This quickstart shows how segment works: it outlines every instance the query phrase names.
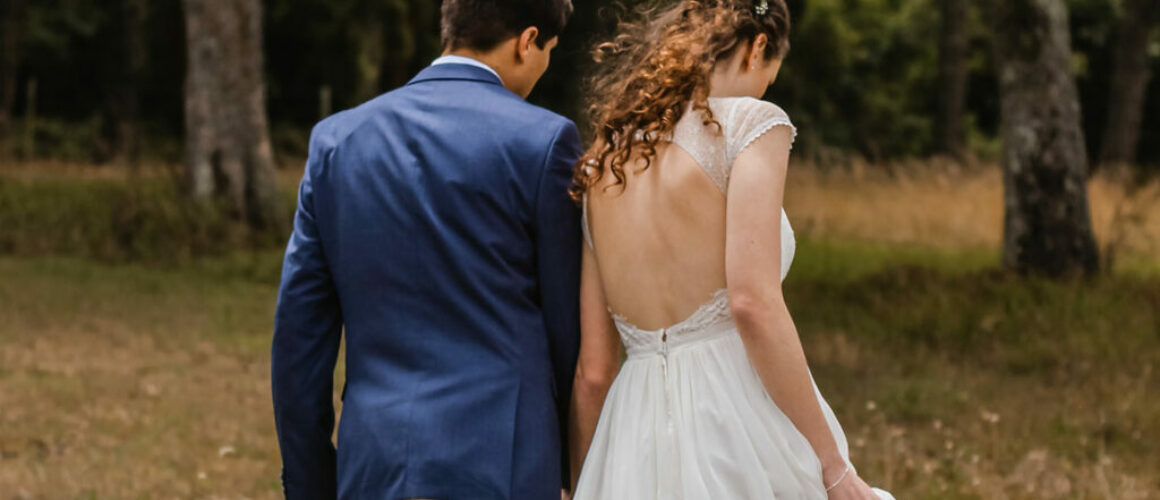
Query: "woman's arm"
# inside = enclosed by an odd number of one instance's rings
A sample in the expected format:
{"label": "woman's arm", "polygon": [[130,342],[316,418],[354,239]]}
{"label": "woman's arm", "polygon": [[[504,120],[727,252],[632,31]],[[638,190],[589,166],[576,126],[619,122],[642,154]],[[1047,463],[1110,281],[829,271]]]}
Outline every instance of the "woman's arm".
{"label": "woman's arm", "polygon": [[726,274],[732,311],[749,357],[771,398],[806,438],[821,461],[825,486],[829,486],[841,478],[847,467],[820,407],[810,376],[805,355],[797,332],[784,300],[781,285],[781,211],[792,133],[788,127],[776,127],[752,143],[738,158],[733,167],[728,190],[726,225]]}
{"label": "woman's arm", "polygon": [[620,367],[620,339],[608,310],[598,266],[592,249],[585,245],[582,260],[580,300],[581,345],[575,376],[569,420],[571,480],[572,492],[575,489],[582,465],[592,440],[605,397]]}

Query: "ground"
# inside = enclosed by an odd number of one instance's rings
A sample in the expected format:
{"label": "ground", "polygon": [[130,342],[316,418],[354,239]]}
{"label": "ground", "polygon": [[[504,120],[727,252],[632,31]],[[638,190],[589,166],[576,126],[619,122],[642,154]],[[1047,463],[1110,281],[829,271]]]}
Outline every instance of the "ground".
{"label": "ground", "polygon": [[[997,171],[982,166],[977,170],[939,169],[939,174],[800,168],[792,173],[786,206],[801,241],[785,290],[820,389],[833,405],[850,438],[853,459],[863,477],[905,499],[1147,499],[1160,497],[1160,398],[1160,258],[1160,203],[1145,189],[1128,198],[1122,184],[1098,177],[1092,184],[1093,216],[1102,247],[1116,250],[1115,269],[1095,279],[1057,282],[1018,278],[997,270],[1001,201]],[[277,249],[162,264],[104,263],[73,257],[24,255],[0,257],[0,499],[279,498],[279,463],[271,414],[268,349],[281,258]]]}

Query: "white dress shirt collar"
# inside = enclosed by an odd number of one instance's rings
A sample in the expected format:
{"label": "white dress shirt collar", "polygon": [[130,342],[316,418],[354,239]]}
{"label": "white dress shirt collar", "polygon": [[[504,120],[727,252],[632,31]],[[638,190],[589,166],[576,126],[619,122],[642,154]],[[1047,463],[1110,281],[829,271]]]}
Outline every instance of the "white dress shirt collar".
{"label": "white dress shirt collar", "polygon": [[476,59],[470,57],[455,55],[445,55],[438,58],[430,64],[433,66],[447,64],[463,64],[473,66],[484,69],[496,76],[502,84],[502,77],[492,68],[486,64]]}

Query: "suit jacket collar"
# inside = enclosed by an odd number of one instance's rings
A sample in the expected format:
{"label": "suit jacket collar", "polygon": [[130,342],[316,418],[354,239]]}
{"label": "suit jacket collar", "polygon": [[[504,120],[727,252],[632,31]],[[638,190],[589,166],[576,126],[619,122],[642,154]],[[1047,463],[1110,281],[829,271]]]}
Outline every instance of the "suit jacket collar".
{"label": "suit jacket collar", "polygon": [[501,80],[490,72],[484,69],[466,64],[450,63],[426,67],[407,84],[410,85],[426,81],[453,80],[475,81],[503,86]]}

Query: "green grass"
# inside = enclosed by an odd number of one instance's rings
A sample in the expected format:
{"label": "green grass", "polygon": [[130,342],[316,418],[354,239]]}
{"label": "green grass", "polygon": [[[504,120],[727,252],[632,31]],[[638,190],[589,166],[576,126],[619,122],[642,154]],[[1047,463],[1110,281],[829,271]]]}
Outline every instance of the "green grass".
{"label": "green grass", "polygon": [[[1087,281],[1055,282],[1022,279],[994,271],[995,256],[986,251],[956,251],[802,240],[785,288],[817,381],[845,425],[855,462],[864,477],[906,499],[1072,498],[1143,499],[1159,490],[1160,402],[1153,396],[1160,385],[1160,278],[1122,273]],[[268,348],[280,261],[277,250],[190,261],[180,266],[102,264],[71,257],[0,257],[0,487],[0,491],[26,492],[34,498],[232,497],[277,498],[278,462],[268,395]],[[52,475],[63,468],[72,471],[65,481]]]}
{"label": "green grass", "polygon": [[806,242],[787,282],[787,295],[803,329],[851,332],[889,348],[924,349],[1016,374],[1068,365],[1070,358],[1095,359],[1112,364],[1139,360],[1156,347],[1160,328],[1160,281],[1145,275],[1119,273],[1091,279],[1060,282],[1019,276],[997,271],[991,252],[949,252],[910,248],[891,251],[885,246],[837,246],[830,244],[814,245]]}
{"label": "green grass", "polygon": [[[22,490],[33,498],[82,498],[91,493],[101,498],[211,497],[213,491],[228,497],[272,498],[276,494],[277,460],[268,395],[268,354],[278,263],[276,252],[195,261],[180,267],[99,264],[76,258],[0,258],[0,367],[0,487],[20,499]],[[235,453],[218,456],[222,446],[233,446]]]}
{"label": "green grass", "polygon": [[[177,183],[166,176],[154,172],[137,178],[72,178],[62,175],[46,178],[25,178],[10,174],[0,175],[0,254],[33,256],[46,255],[78,256],[110,262],[182,263],[198,257],[227,255],[239,248],[269,249],[284,243],[285,235],[252,232],[230,218],[224,205],[193,203],[184,197]],[[293,191],[287,190],[283,196],[287,214],[294,204]]]}
{"label": "green grass", "polygon": [[1023,278],[995,270],[997,256],[987,251],[954,252],[860,244],[811,243],[801,242],[797,259],[786,283],[786,294],[823,392],[828,395],[852,439],[863,444],[853,452],[865,476],[892,487],[904,498],[1148,498],[1160,489],[1160,457],[1150,444],[1160,440],[1160,404],[1151,397],[1160,381],[1154,370],[1160,358],[1160,280],[1147,273],[1123,272],[1092,279],[1061,282]]}

